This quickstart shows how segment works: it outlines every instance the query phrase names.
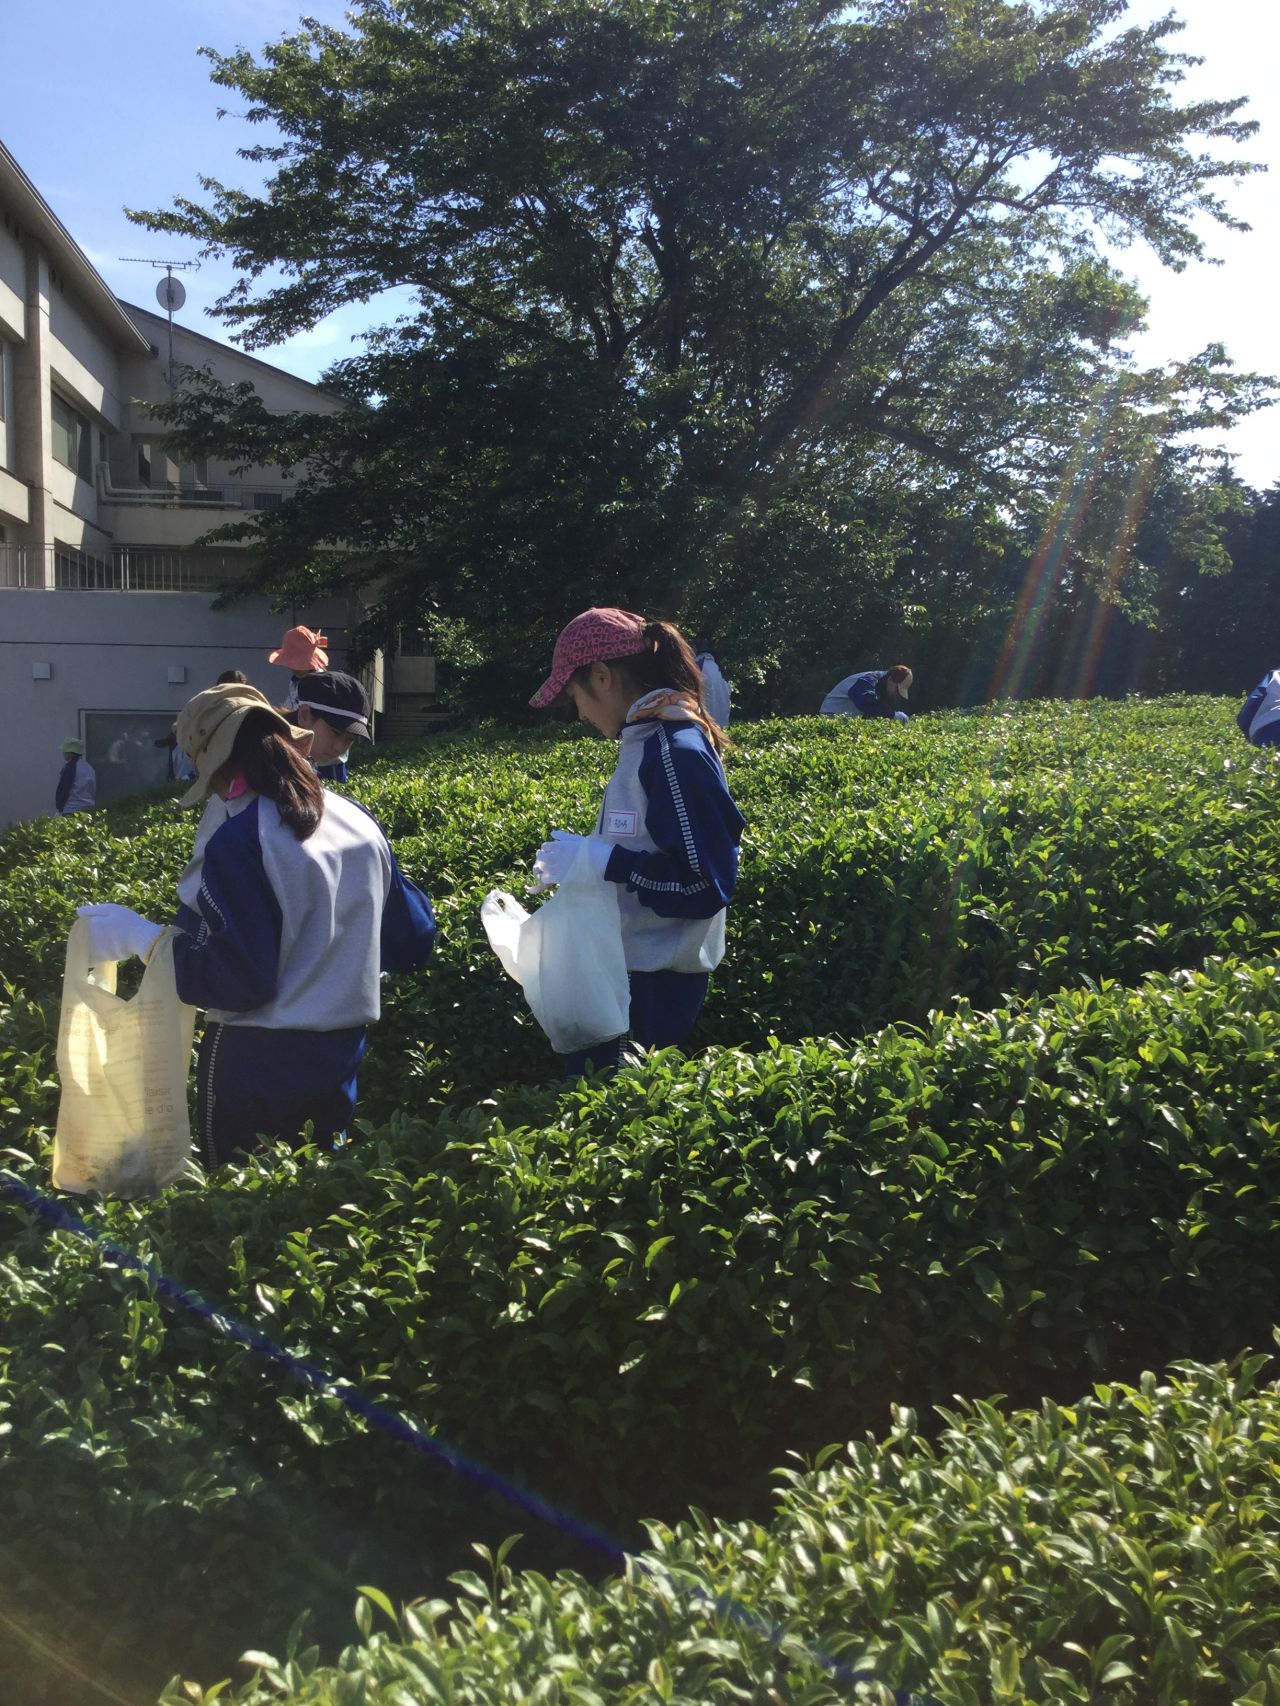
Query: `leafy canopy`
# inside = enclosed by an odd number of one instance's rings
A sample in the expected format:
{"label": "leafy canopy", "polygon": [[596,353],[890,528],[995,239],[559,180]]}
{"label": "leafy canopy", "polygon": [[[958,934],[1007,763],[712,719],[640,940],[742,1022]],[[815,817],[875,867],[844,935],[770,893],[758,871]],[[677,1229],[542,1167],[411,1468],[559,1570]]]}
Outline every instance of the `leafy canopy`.
{"label": "leafy canopy", "polygon": [[269,416],[250,392],[196,378],[171,415],[192,451],[301,468],[298,500],[259,521],[266,579],[299,595],[360,576],[381,588],[370,631],[423,620],[447,657],[474,661],[480,624],[487,654],[523,657],[568,610],[590,600],[658,608],[729,630],[730,653],[764,665],[811,652],[815,612],[833,642],[844,643],[924,536],[961,532],[992,558],[1059,500],[1081,438],[1101,409],[1120,448],[1108,477],[1118,492],[1176,434],[1258,404],[1259,385],[1229,373],[1219,350],[1170,372],[1138,372],[1112,346],[1144,306],[1097,246],[1144,240],[1175,268],[1202,253],[1203,218],[1233,226],[1221,188],[1255,168],[1231,154],[1254,130],[1232,101],[1176,101],[1187,58],[1171,50],[1175,19],[1122,29],[1123,0],[692,0],[677,7],[658,0],[361,0],[346,32],[311,21],[261,53],[210,54],[215,82],[242,95],[276,139],[243,152],[269,172],[260,194],[205,180],[207,199],[133,217],[232,258],[241,276],[217,310],[249,347],[271,346],[342,305],[409,286],[413,304],[328,375],[350,405],[334,417]]}

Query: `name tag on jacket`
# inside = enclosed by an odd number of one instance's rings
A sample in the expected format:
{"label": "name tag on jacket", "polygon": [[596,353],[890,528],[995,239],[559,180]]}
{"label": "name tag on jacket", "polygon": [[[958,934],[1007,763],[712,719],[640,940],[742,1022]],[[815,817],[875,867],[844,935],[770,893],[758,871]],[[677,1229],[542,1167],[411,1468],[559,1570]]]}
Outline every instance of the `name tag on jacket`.
{"label": "name tag on jacket", "polygon": [[605,811],[602,834],[607,837],[634,837],[637,833],[637,825],[638,815],[636,811]]}

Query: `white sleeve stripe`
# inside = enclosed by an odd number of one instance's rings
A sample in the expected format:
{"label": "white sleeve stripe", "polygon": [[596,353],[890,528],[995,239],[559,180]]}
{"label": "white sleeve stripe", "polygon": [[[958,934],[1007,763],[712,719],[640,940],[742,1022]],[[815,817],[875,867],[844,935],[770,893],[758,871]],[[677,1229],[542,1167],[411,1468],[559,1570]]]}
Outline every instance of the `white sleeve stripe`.
{"label": "white sleeve stripe", "polygon": [[697,876],[701,875],[700,864],[685,805],[679,785],[668,735],[659,722],[658,730],[665,771],[681,831],[686,857],[692,871]]}
{"label": "white sleeve stripe", "polygon": [[211,895],[206,883],[202,879],[199,895],[200,901],[207,903],[209,909],[215,916],[220,929],[227,930],[226,921],[224,916]]}
{"label": "white sleeve stripe", "polygon": [[710,889],[712,885],[706,878],[694,883],[684,884],[677,882],[660,882],[642,877],[632,877],[629,886],[638,889],[642,888],[651,892],[670,893],[678,893],[691,896]]}

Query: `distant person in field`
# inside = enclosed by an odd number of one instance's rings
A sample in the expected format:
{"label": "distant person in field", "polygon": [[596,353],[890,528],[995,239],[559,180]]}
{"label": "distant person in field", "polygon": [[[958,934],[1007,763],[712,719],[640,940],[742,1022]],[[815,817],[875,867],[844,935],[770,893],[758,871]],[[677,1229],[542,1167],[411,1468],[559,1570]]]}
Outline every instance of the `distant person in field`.
{"label": "distant person in field", "polygon": [[833,687],[821,704],[819,714],[826,716],[849,716],[865,718],[891,718],[904,723],[909,719],[902,707],[908,700],[913,678],[912,670],[902,663],[888,669],[863,671],[847,676]]}
{"label": "distant person in field", "polygon": [[705,703],[709,714],[721,729],[727,729],[731,714],[731,685],[724,676],[714,655],[712,636],[704,632],[694,640],[693,648],[697,665],[702,676]]}
{"label": "distant person in field", "polygon": [[[229,684],[196,694],[178,717],[179,742],[196,764],[197,779],[181,803],[195,806],[213,794],[228,806],[227,815],[205,844],[194,900],[180,893],[173,963],[179,998],[206,1011],[198,1064],[197,1126],[202,1158],[209,1168],[249,1153],[262,1137],[298,1144],[309,1121],[318,1144],[331,1144],[352,1120],[368,1025],[380,1015],[380,976],[423,966],[432,949],[436,924],[428,897],[402,875],[383,830],[363,808],[324,789],[304,755],[311,736],[293,726],[252,686]],[[100,905],[77,909],[90,923],[90,954],[111,960],[148,955],[161,928],[124,906]]]}
{"label": "distant person in field", "polygon": [[68,815],[93,808],[96,800],[96,772],[84,757],[84,743],[76,738],[69,738],[62,743],[61,752],[63,760],[55,791],[55,810],[58,815]]}
{"label": "distant person in field", "polygon": [[[645,1049],[685,1043],[705,1002],[711,972],[725,951],[725,912],[735,890],[743,819],[729,793],[720,755],[728,742],[706,703],[703,678],[688,643],[674,626],[615,608],[592,608],[564,627],[555,644],[551,673],[530,702],[535,708],[570,701],[580,717],[620,747],[593,834],[585,837],[557,830],[537,853],[533,876],[544,888],[561,882],[584,845],[601,880],[617,884],[630,989],[630,1037]],[[565,1058],[567,1075],[618,1065],[626,1037]]]}
{"label": "distant person in field", "polygon": [[289,691],[285,703],[289,710],[296,708],[298,701],[298,687],[302,676],[328,669],[329,655],[325,648],[327,636],[300,625],[287,630],[282,638],[280,646],[268,654],[268,662],[289,670],[291,675]]}
{"label": "distant person in field", "polygon": [[298,683],[298,700],[292,719],[314,736],[308,757],[321,781],[347,781],[347,756],[356,739],[372,741],[370,698],[363,685],[356,677],[337,671],[324,671],[302,676]]}
{"label": "distant person in field", "polygon": [[1237,723],[1242,733],[1251,744],[1261,747],[1280,747],[1280,669],[1268,673],[1248,695],[1237,717]]}
{"label": "distant person in field", "polygon": [[170,781],[189,781],[195,777],[195,767],[178,743],[175,722],[167,736],[155,741],[155,747],[167,749],[168,757],[168,773]]}

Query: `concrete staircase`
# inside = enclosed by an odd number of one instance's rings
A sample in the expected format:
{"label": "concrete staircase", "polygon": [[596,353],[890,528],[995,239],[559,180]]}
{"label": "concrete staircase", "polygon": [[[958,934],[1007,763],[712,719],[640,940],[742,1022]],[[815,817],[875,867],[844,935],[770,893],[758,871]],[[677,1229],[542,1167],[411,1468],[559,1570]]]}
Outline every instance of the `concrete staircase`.
{"label": "concrete staircase", "polygon": [[455,713],[444,711],[391,711],[383,714],[379,722],[379,739],[388,742],[397,742],[420,738],[432,732],[443,732],[457,721]]}

